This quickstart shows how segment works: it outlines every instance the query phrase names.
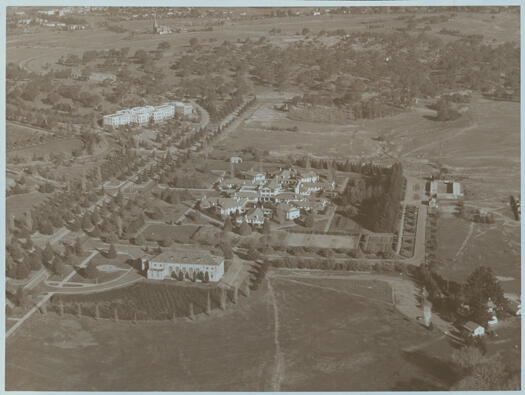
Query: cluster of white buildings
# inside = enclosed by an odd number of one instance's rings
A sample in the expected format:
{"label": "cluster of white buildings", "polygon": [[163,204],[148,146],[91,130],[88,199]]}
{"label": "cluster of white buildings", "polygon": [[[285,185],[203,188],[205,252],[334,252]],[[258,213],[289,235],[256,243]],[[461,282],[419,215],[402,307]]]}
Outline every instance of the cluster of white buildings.
{"label": "cluster of white buildings", "polygon": [[142,257],[142,270],[146,271],[148,279],[159,280],[181,278],[199,282],[206,280],[212,282],[218,282],[224,274],[224,258],[213,255],[208,251],[185,248],[178,248],[166,251],[152,258],[146,257]]}
{"label": "cluster of white buildings", "polygon": [[188,117],[192,115],[193,111],[193,107],[191,103],[177,102],[170,102],[155,106],[136,107],[129,109],[120,110],[113,114],[105,115],[103,118],[103,125],[117,127],[132,124],[145,124],[150,122],[151,119],[154,122],[159,122],[173,117],[177,114],[183,117]]}
{"label": "cluster of white buildings", "polygon": [[218,189],[228,197],[209,198],[203,197],[199,206],[204,209],[214,208],[218,214],[224,217],[233,215],[237,215],[236,221],[240,223],[244,222],[254,225],[263,225],[266,218],[270,218],[277,213],[287,220],[293,220],[301,217],[301,211],[322,211],[328,203],[327,199],[315,196],[318,191],[333,191],[335,187],[335,182],[321,182],[318,174],[311,170],[300,172],[292,167],[291,169],[282,169],[271,175],[264,172],[247,171],[242,174],[242,178],[226,178],[219,181]]}

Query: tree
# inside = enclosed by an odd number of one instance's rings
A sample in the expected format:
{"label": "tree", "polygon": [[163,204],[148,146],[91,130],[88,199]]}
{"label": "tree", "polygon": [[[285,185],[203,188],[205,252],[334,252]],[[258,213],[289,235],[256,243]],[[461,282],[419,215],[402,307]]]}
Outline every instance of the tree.
{"label": "tree", "polygon": [[75,241],[74,250],[75,254],[78,256],[82,255],[83,251],[82,246],[82,244],[79,237],[77,237]]}
{"label": "tree", "polygon": [[478,347],[465,347],[459,350],[455,350],[452,354],[452,359],[456,364],[464,369],[470,369],[476,365],[487,361],[487,358],[483,356],[481,352]]}
{"label": "tree", "polygon": [[513,372],[507,365],[500,354],[497,358],[485,358],[469,347],[465,352],[468,357],[457,360],[467,374],[450,389],[455,390],[474,390],[478,391],[489,390],[497,390],[501,391],[508,390],[520,390],[519,376],[520,376],[519,370]]}
{"label": "tree", "polygon": [[93,224],[92,225],[91,217],[88,212],[83,216],[82,223],[82,228],[85,229],[89,229],[91,228]]}
{"label": "tree", "polygon": [[164,41],[163,41],[159,43],[157,47],[160,50],[166,50],[170,48],[171,47],[169,43],[170,42]]}
{"label": "tree", "polygon": [[467,280],[463,288],[463,292],[466,302],[470,307],[471,319],[486,327],[488,321],[491,318],[487,311],[487,304],[489,299],[494,303],[496,313],[504,311],[506,301],[501,286],[490,268],[482,266],[473,271]]}
{"label": "tree", "polygon": [[232,259],[233,257],[232,247],[231,244],[230,240],[226,239],[223,239],[220,245],[224,255],[225,260],[226,259]]}
{"label": "tree", "polygon": [[27,302],[27,299],[23,286],[21,286],[17,288],[16,295],[16,302],[18,306],[23,307],[24,307]]}
{"label": "tree", "polygon": [[248,251],[247,256],[248,254],[248,258],[254,261],[258,260],[260,258],[260,254],[259,253],[255,248],[251,247]]}
{"label": "tree", "polygon": [[86,270],[86,276],[91,279],[96,279],[98,276],[98,269],[96,268],[96,264],[92,261],[87,265]]}
{"label": "tree", "polygon": [[142,245],[146,244],[146,241],[142,233],[139,233],[138,235],[134,237],[134,244],[137,245]]}
{"label": "tree", "polygon": [[53,269],[54,273],[62,277],[64,274],[65,270],[65,266],[63,261],[57,257],[58,258],[55,258],[53,265]]}
{"label": "tree", "polygon": [[206,313],[209,315],[211,312],[211,299],[209,291],[207,294],[207,298]]}
{"label": "tree", "polygon": [[227,216],[224,222],[224,224],[223,228],[225,232],[231,232],[232,230],[232,224],[231,220],[229,216]]}
{"label": "tree", "polygon": [[195,318],[193,304],[191,301],[189,304],[189,318],[192,320],[196,319]]}
{"label": "tree", "polygon": [[305,226],[309,228],[312,228],[314,226],[315,220],[314,214],[313,213],[308,215],[307,216],[305,220]]}
{"label": "tree", "polygon": [[107,253],[107,258],[113,259],[117,257],[117,253],[115,247],[113,243],[111,243],[109,249]]}
{"label": "tree", "polygon": [[46,246],[42,253],[43,264],[44,263],[48,263],[52,260],[55,255],[55,253],[51,246],[51,245],[48,240],[48,243],[47,241]]}
{"label": "tree", "polygon": [[23,262],[18,262],[16,272],[16,278],[19,279],[25,279],[29,274],[30,273],[30,269],[28,265],[27,265],[25,261],[21,261]]}
{"label": "tree", "polygon": [[270,236],[271,230],[271,226],[269,221],[267,220],[265,220],[263,226],[263,234],[268,237]]}
{"label": "tree", "polygon": [[190,46],[193,50],[194,49],[198,46],[199,42],[199,41],[196,37],[192,37],[189,41]]}
{"label": "tree", "polygon": [[240,234],[244,236],[246,236],[250,235],[252,230],[250,226],[247,222],[243,221],[243,222],[240,227]]}
{"label": "tree", "polygon": [[173,244],[174,240],[169,236],[167,236],[158,242],[163,247],[168,247]]}
{"label": "tree", "polygon": [[30,269],[35,271],[40,270],[41,266],[41,258],[36,252],[30,254],[26,257],[27,263],[30,268]]}

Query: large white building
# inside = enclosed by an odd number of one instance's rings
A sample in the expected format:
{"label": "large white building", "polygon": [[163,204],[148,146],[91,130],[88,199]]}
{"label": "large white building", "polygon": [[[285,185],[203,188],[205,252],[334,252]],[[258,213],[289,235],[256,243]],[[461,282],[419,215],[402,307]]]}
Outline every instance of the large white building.
{"label": "large white building", "polygon": [[158,106],[135,107],[130,109],[120,110],[113,114],[105,115],[103,118],[103,124],[110,126],[117,127],[133,123],[136,124],[147,124],[152,118],[154,122],[159,122],[171,118],[175,115],[175,106],[169,103],[165,103]]}
{"label": "large white building", "polygon": [[457,182],[445,180],[431,180],[429,187],[429,193],[431,197],[435,196],[439,199],[457,199],[463,196],[463,193],[461,189],[461,184]]}
{"label": "large white building", "polygon": [[175,113],[181,115],[185,117],[188,117],[192,115],[193,111],[193,107],[191,103],[177,101],[169,103],[175,107]]}
{"label": "large white building", "polygon": [[162,280],[178,277],[181,270],[185,278],[193,278],[194,275],[201,274],[208,277],[210,282],[216,282],[220,280],[224,274],[224,258],[212,255],[209,251],[203,250],[194,250],[186,248],[166,251],[148,261],[147,259],[143,259],[142,264],[143,271],[147,269],[147,279]]}
{"label": "large white building", "polygon": [[110,126],[117,127],[125,125],[130,124],[132,119],[131,114],[128,110],[119,110],[114,114],[106,115],[103,119],[104,125],[108,125]]}
{"label": "large white building", "polygon": [[175,109],[173,105],[166,104],[158,106],[154,109],[153,116],[155,122],[161,121],[165,119],[172,118],[175,114]]}

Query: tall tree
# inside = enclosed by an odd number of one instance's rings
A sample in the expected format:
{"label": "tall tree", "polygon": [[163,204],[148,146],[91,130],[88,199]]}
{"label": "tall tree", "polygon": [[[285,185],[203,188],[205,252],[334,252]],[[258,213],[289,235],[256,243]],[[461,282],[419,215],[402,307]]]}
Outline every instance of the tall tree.
{"label": "tall tree", "polygon": [[231,219],[228,215],[225,219],[223,229],[227,232],[231,232],[232,230],[232,224]]}

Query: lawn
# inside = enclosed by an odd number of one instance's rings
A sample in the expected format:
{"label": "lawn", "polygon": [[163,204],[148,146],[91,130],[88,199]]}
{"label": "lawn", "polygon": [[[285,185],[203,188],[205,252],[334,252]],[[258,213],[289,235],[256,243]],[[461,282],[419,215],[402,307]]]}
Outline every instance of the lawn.
{"label": "lawn", "polygon": [[156,224],[149,224],[142,234],[146,240],[150,240],[157,241],[164,240],[170,238],[178,243],[187,244],[191,242],[192,235],[197,231],[199,225],[178,225]]}
{"label": "lawn", "polygon": [[[51,313],[44,319],[35,314],[8,342],[6,348],[6,386],[8,390],[133,390],[270,391],[280,382],[280,390],[374,390],[447,389],[456,376],[447,359],[452,349],[437,333],[429,332],[413,321],[408,321],[389,305],[389,289],[385,284],[374,281],[308,280],[296,278],[298,282],[281,279],[272,279],[274,299],[265,285],[248,298],[241,297],[239,304],[223,312],[215,311],[211,317],[202,315],[193,321],[185,319],[155,323],[96,320],[85,317],[78,319],[66,314],[62,319]],[[279,319],[277,337],[282,355],[280,370],[276,370],[274,301]],[[424,344],[430,341],[434,347],[438,342],[440,347],[429,355]],[[413,345],[422,345],[417,351],[406,350]]]}
{"label": "lawn", "polygon": [[96,281],[100,283],[112,280],[121,276],[132,267],[125,262],[132,257],[126,254],[118,254],[115,259],[106,258],[98,253],[90,260],[90,264],[94,264],[97,268],[97,280],[88,278],[86,276],[85,270],[76,273],[71,280],[71,282],[82,282],[93,283]]}

